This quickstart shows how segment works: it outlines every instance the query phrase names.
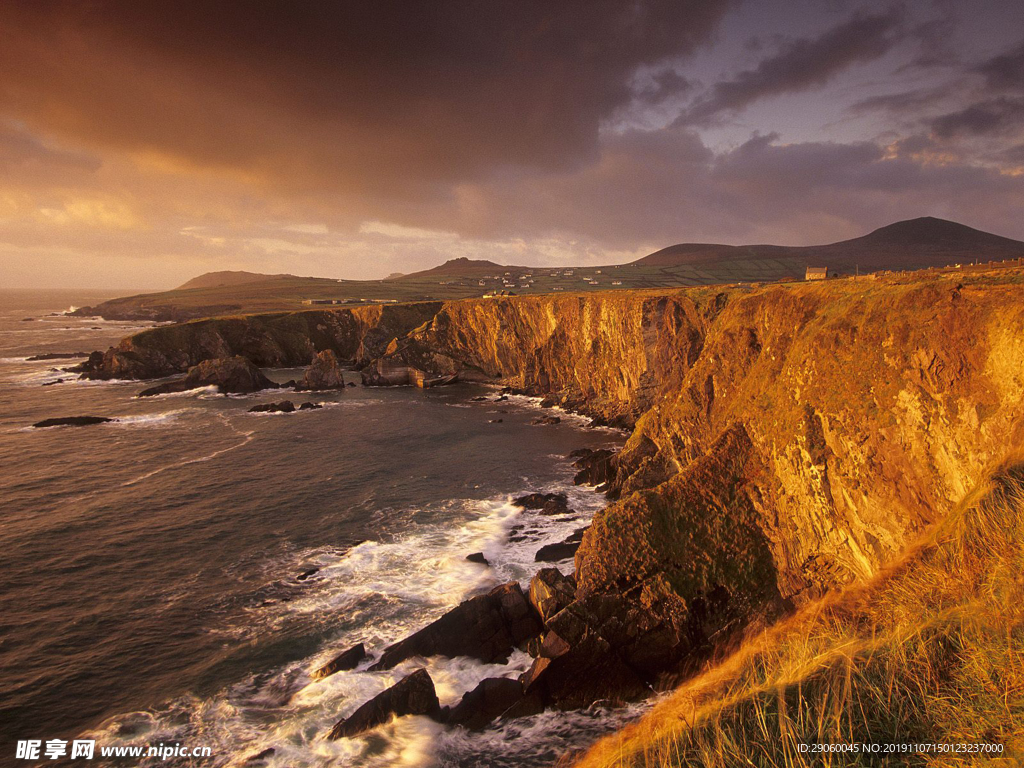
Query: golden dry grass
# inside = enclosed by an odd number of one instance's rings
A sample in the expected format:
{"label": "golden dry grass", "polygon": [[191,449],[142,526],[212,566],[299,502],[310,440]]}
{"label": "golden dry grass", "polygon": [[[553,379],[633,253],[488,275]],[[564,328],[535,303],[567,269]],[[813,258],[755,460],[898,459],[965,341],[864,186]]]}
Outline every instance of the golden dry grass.
{"label": "golden dry grass", "polygon": [[[798,768],[817,766],[915,765],[930,766],[1024,765],[1024,463],[1003,466],[984,487],[978,488],[896,565],[867,584],[846,591],[808,607],[750,642],[722,663],[683,685],[635,724],[595,745],[577,765],[587,768],[659,768],[667,766]],[[819,753],[801,752],[800,744],[859,744],[868,743],[995,743],[1004,746],[1003,755]]]}

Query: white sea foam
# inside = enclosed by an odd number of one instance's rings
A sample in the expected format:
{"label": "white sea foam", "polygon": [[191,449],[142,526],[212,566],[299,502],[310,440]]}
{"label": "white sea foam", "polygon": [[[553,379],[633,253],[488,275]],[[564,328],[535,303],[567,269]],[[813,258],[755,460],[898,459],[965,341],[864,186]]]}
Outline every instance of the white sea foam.
{"label": "white sea foam", "polygon": [[177,398],[201,398],[205,399],[212,396],[216,397],[220,397],[217,385],[210,385],[197,387],[179,392],[173,392],[150,395],[146,395],[143,399],[140,395],[136,395],[136,399],[153,400],[157,400]]}
{"label": "white sea foam", "polygon": [[117,420],[111,425],[125,427],[141,427],[160,426],[175,421],[181,415],[196,410],[189,408],[183,408],[158,413],[131,415],[113,417]]}
{"label": "white sea foam", "polygon": [[[248,758],[272,748],[264,764],[275,768],[333,765],[362,767],[452,765],[518,765],[516,754],[535,760],[580,744],[581,733],[600,733],[619,720],[636,715],[634,710],[594,711],[566,715],[546,713],[474,733],[447,729],[423,717],[403,717],[362,737],[328,742],[324,737],[334,723],[417,668],[427,668],[443,705],[454,703],[486,677],[514,677],[528,669],[531,658],[517,651],[507,664],[485,664],[468,658],[411,659],[388,671],[369,672],[369,662],[314,682],[309,673],[343,649],[362,641],[372,655],[433,620],[469,596],[502,582],[527,579],[543,565],[534,562],[534,553],[542,544],[559,541],[586,523],[605,501],[590,489],[566,487],[575,515],[560,517],[522,510],[511,503],[513,497],[451,501],[453,518],[445,524],[422,525],[393,540],[364,542],[346,551],[326,548],[295,552],[285,560],[267,564],[267,578],[291,585],[297,596],[252,607],[244,621],[226,631],[249,640],[277,625],[305,617],[322,617],[335,623],[344,616],[344,627],[313,656],[245,680],[205,700],[187,696],[161,712],[128,714],[108,721],[95,736],[104,745],[179,741],[212,745],[216,754],[232,756],[225,765],[243,765]],[[509,543],[509,529],[522,524],[531,533],[528,542]],[[320,570],[300,584],[293,578],[298,569],[316,567]],[[490,566],[468,562],[464,556],[483,551]]]}
{"label": "white sea foam", "polygon": [[198,463],[203,463],[214,459],[224,454],[238,449],[245,446],[253,439],[254,431],[241,431],[234,427],[226,416],[222,414],[217,415],[242,440],[223,448],[217,449],[205,455],[182,460],[164,466],[145,473],[137,477],[122,483],[121,487],[128,487],[145,481],[156,475],[182,467]]}

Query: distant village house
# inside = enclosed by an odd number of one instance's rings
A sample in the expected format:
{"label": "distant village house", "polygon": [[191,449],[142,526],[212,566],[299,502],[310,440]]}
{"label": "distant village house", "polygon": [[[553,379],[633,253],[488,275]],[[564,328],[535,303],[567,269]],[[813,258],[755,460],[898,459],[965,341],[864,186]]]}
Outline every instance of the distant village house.
{"label": "distant village house", "polygon": [[809,281],[816,280],[824,280],[828,278],[828,271],[826,267],[806,267],[805,280]]}

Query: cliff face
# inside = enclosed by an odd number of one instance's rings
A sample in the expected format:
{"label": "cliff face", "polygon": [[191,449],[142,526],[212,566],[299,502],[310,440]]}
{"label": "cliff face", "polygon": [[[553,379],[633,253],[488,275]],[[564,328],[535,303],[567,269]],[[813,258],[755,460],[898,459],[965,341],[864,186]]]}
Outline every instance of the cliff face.
{"label": "cliff face", "polygon": [[759,619],[768,620],[834,586],[874,574],[971,488],[1022,436],[1024,428],[1024,295],[1019,274],[963,279],[848,281],[780,287],[504,299],[446,304],[429,323],[389,350],[392,358],[447,374],[458,370],[495,378],[540,394],[558,393],[569,406],[609,419],[622,417],[636,426],[618,460],[615,488],[622,498],[596,517],[576,559],[580,599],[609,592],[626,595],[676,629],[678,642],[697,633],[701,642]]}
{"label": "cliff face", "polygon": [[214,320],[157,329],[124,341],[101,361],[101,376],[179,371],[207,357],[242,354],[259,365],[305,364],[319,348],[379,366],[409,366],[433,374],[492,380],[558,398],[567,406],[634,430],[624,449],[613,461],[612,504],[595,518],[576,557],[578,615],[591,622],[597,602],[609,595],[646,637],[618,640],[596,623],[590,629],[633,667],[655,673],[707,650],[834,587],[875,574],[969,489],[1024,436],[1024,273],[1004,271],[957,277],[832,281],[816,284],[505,298]]}
{"label": "cliff face", "polygon": [[331,350],[341,359],[365,362],[383,354],[389,342],[428,321],[442,306],[439,301],[402,305],[377,305],[343,309],[216,318],[154,328],[127,338],[92,362],[85,374],[93,378],[148,379],[183,372],[205,360],[241,356],[262,367],[306,366],[319,351]]}

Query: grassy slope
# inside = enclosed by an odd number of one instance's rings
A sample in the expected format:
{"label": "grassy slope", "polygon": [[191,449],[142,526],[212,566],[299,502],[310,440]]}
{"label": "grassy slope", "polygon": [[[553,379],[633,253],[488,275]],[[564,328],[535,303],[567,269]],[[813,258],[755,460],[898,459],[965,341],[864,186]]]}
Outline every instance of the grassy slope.
{"label": "grassy slope", "polygon": [[[461,277],[450,275],[430,275],[378,281],[339,281],[321,278],[285,278],[267,282],[193,289],[178,289],[115,299],[100,306],[130,308],[174,307],[178,308],[223,307],[212,314],[221,314],[225,311],[256,312],[299,310],[304,299],[374,300],[405,301],[432,299],[449,300],[481,296],[486,291],[503,287],[500,281],[490,280],[481,288],[478,277]],[[547,275],[547,269],[531,269],[533,284],[526,288],[512,287],[514,293],[526,295],[557,292],[583,292],[704,285],[754,280],[774,280],[798,274],[804,267],[773,260],[750,262],[725,262],[713,270],[684,267],[665,267],[625,265],[618,267],[574,268],[572,277]],[[590,285],[584,278],[597,279],[598,285]],[[511,275],[517,277],[528,270],[523,269]],[[621,286],[612,286],[612,280],[621,282]]]}
{"label": "grassy slope", "polygon": [[[969,496],[896,566],[863,586],[853,587],[808,607],[678,689],[639,722],[595,745],[578,764],[584,768],[648,768],[654,766],[763,766],[767,768],[808,766],[1022,764],[1024,760],[1024,465],[1019,463],[1002,469]],[[799,744],[882,742],[979,742],[1001,743],[1007,750],[998,760],[972,755],[909,755],[870,757],[856,753],[821,755],[800,753]]]}

